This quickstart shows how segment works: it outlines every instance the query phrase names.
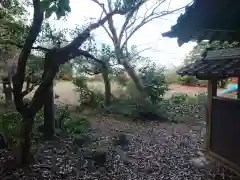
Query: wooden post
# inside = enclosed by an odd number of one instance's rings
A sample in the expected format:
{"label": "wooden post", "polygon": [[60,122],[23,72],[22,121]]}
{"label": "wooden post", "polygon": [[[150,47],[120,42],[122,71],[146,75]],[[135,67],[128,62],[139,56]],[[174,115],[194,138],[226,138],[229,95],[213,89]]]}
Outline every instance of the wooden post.
{"label": "wooden post", "polygon": [[212,104],[213,96],[216,96],[217,94],[217,80],[215,79],[211,79],[213,80],[208,80],[207,95],[207,107],[206,124],[206,136],[205,141],[206,139],[205,146],[207,151],[209,151],[210,145],[211,128],[210,125],[211,127],[211,122],[212,108]]}
{"label": "wooden post", "polygon": [[240,85],[240,77],[238,77],[238,84],[237,95],[237,99],[240,99],[240,87],[239,89]]}

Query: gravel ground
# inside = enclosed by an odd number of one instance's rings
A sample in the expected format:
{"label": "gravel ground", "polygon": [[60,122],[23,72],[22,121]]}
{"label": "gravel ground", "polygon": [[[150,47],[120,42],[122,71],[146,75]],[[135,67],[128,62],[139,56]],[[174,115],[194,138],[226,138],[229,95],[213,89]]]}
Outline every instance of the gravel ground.
{"label": "gravel ground", "polygon": [[[71,138],[61,136],[61,140],[49,142],[44,142],[37,146],[38,152],[35,156],[36,161],[29,169],[18,169],[17,171],[5,173],[1,172],[4,167],[0,168],[0,175],[1,179],[7,179],[11,180],[18,179],[58,179],[77,180],[84,179],[95,180],[93,179],[106,180],[162,180],[193,180],[232,179],[227,175],[231,174],[222,167],[213,163],[204,166],[202,162],[196,164],[191,159],[201,156],[201,152],[203,144],[204,129],[202,125],[191,126],[184,124],[173,125],[165,123],[135,123],[127,121],[119,121],[109,117],[99,117],[91,119],[94,131],[91,134],[92,139],[96,139],[90,145],[79,148],[73,146]],[[97,166],[94,160],[90,158],[92,154],[89,149],[99,149],[107,155],[107,160],[105,164]],[[113,138],[120,133],[124,133],[129,141],[128,146],[113,146]],[[1,161],[7,158],[2,154]]]}
{"label": "gravel ground", "polygon": [[[31,180],[35,179],[44,180],[59,180],[63,179],[68,180],[79,180],[83,179],[96,180],[153,180],[202,180],[240,179],[240,178],[230,178],[235,176],[222,167],[215,163],[206,164],[199,160],[202,156],[205,131],[205,126],[203,121],[198,121],[198,124],[178,124],[176,125],[164,123],[150,122],[146,123],[118,120],[118,118],[106,116],[96,116],[91,119],[93,131],[91,134],[92,139],[95,139],[91,145],[85,145],[84,148],[77,148],[73,145],[71,137],[63,136],[58,141],[44,142],[36,146],[38,150],[35,156],[36,162],[26,169],[19,169],[15,171],[2,171],[6,168],[5,163],[8,157],[6,153],[0,151],[0,179],[17,180]],[[63,102],[71,103],[76,100],[76,96],[70,93],[69,88],[73,90],[72,86],[68,86],[65,83],[55,86]],[[89,156],[93,155],[88,146],[107,152],[107,162],[103,165],[97,167]],[[127,147],[114,146],[112,139],[120,133],[124,133],[127,137],[130,143]],[[58,88],[63,85],[65,88]]]}

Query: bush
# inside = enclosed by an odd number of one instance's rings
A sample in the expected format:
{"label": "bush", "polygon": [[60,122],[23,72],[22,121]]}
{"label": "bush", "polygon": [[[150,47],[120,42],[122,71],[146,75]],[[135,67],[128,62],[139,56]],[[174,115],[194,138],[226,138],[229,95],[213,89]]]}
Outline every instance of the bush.
{"label": "bush", "polygon": [[[170,98],[166,104],[167,106],[167,111],[166,109],[168,119],[169,119],[173,122],[187,121],[189,118],[198,119],[196,120],[203,118],[200,114],[202,110],[205,110],[206,106],[207,98],[206,93],[199,93],[194,96],[188,96],[187,94],[181,93],[175,93],[177,94],[173,94],[172,98]],[[204,115],[205,117],[205,112]]]}
{"label": "bush", "polygon": [[162,100],[164,95],[168,89],[168,85],[167,85],[164,73],[164,68],[158,69],[157,71],[155,64],[152,64],[139,69],[140,74],[140,78],[141,78],[147,92],[152,103],[156,103]]}
{"label": "bush", "polygon": [[195,77],[191,76],[182,76],[184,77],[180,76],[179,75],[178,80],[180,83],[180,84],[185,85],[196,85],[197,83],[197,79]]}
{"label": "bush", "polygon": [[87,78],[83,76],[79,76],[79,77],[74,78],[73,82],[76,87],[77,87],[76,91],[79,92],[79,99],[80,105],[84,105],[93,107],[97,106],[97,101],[94,93],[88,88],[87,83],[88,78],[87,80]]}
{"label": "bush", "polygon": [[148,96],[143,96],[142,92],[139,91],[133,81],[127,81],[125,85],[125,93],[120,95],[118,98],[113,98],[111,106],[107,107],[107,112],[115,113],[118,114],[130,117],[131,119],[154,120],[165,120],[163,102],[162,104],[164,94],[168,90],[164,74],[163,73],[163,69],[156,70],[154,63],[144,67],[139,70],[139,76],[144,84]]}
{"label": "bush", "polygon": [[[9,147],[12,147],[18,145],[18,139],[20,131],[20,124],[22,119],[21,115],[17,112],[13,111],[8,111],[8,112],[1,114],[0,115],[0,133],[1,131],[4,135],[8,143]],[[37,139],[36,128],[40,125],[38,124],[43,124],[44,117],[43,116],[43,109],[37,113],[37,114],[35,118],[35,123],[34,123],[32,140],[36,140]]]}
{"label": "bush", "polygon": [[7,141],[9,146],[11,147],[17,145],[18,143],[19,130],[21,118],[20,114],[16,112],[7,112],[2,114],[1,113],[0,128],[0,133],[1,131],[4,135]]}
{"label": "bush", "polygon": [[175,104],[179,104],[179,105],[185,102],[186,102],[187,98],[188,100],[188,95],[184,93],[176,93],[172,95],[171,102]]}
{"label": "bush", "polygon": [[87,132],[91,126],[88,120],[84,117],[79,117],[75,115],[72,115],[64,121],[64,127],[68,133],[70,133],[74,135],[77,135],[82,134]]}

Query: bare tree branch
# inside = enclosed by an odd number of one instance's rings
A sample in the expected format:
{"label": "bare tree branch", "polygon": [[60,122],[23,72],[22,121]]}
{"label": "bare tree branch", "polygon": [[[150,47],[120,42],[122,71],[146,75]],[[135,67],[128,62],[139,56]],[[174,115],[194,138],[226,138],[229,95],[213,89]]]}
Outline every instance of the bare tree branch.
{"label": "bare tree branch", "polygon": [[121,41],[125,30],[129,22],[133,16],[134,14],[133,10],[132,12],[128,14],[122,27],[120,31],[119,38],[119,44],[121,44]]}
{"label": "bare tree branch", "polygon": [[142,19],[142,21],[134,28],[133,29],[128,35],[125,40],[121,46],[121,49],[123,49],[124,45],[125,47],[127,42],[134,34],[134,33],[146,24],[154,20],[173,13],[183,9],[185,8],[185,6],[175,9],[171,11],[163,11],[159,14],[154,13],[154,12],[158,6],[156,7],[155,7],[151,13]]}
{"label": "bare tree branch", "polygon": [[107,28],[103,25],[101,26],[103,27],[105,31],[112,40],[113,41],[114,41],[113,37]]}
{"label": "bare tree branch", "polygon": [[[113,19],[111,16],[108,20],[108,25],[109,29],[112,34],[112,39],[114,44],[116,44],[118,40],[117,31],[116,33],[116,28],[114,26]],[[108,7],[110,12],[112,12],[111,2],[112,1],[108,0]]]}
{"label": "bare tree branch", "polygon": [[78,56],[83,56],[87,58],[89,58],[102,65],[105,65],[105,63],[99,59],[95,57],[87,51],[82,50],[78,49],[77,51],[73,52],[71,57],[70,58],[72,59]]}
{"label": "bare tree branch", "polygon": [[107,14],[107,11],[103,3],[101,3],[97,0],[92,0],[93,2],[100,6],[105,14]]}
{"label": "bare tree branch", "polygon": [[98,21],[98,22],[90,24],[84,31],[80,34],[70,43],[66,46],[60,49],[63,51],[70,53],[73,48],[78,49],[86,40],[86,39],[90,37],[90,32],[95,29],[99,28],[101,26],[110,18],[114,15],[120,13],[120,11],[116,9],[115,10],[107,14],[106,15],[105,17],[99,20]]}

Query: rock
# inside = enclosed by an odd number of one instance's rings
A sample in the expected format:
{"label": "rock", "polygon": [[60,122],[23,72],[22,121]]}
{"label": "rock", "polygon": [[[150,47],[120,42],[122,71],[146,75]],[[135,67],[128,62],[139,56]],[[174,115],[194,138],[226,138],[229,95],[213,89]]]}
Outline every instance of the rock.
{"label": "rock", "polygon": [[150,174],[154,172],[155,171],[151,168],[149,168],[145,167],[147,168],[143,169],[144,172],[148,174]]}
{"label": "rock", "polygon": [[209,164],[209,161],[204,157],[197,157],[199,158],[194,158],[190,160],[193,165],[198,168],[201,168]]}
{"label": "rock", "polygon": [[127,153],[121,150],[118,151],[118,152],[120,156],[120,158],[123,162],[125,165],[131,165],[130,157],[129,157]]}
{"label": "rock", "polygon": [[7,142],[5,137],[1,132],[0,135],[0,149],[4,149],[7,148]]}
{"label": "rock", "polygon": [[200,157],[204,157],[204,153],[200,151],[199,150],[196,154]]}
{"label": "rock", "polygon": [[92,138],[90,136],[86,135],[81,135],[83,136],[76,136],[73,141],[73,144],[79,146],[77,147],[82,147],[84,145],[88,145],[92,143]]}
{"label": "rock", "polygon": [[116,146],[120,145],[119,146],[125,147],[123,146],[128,146],[130,142],[129,141],[129,140],[126,135],[122,133],[122,134],[117,135],[119,136],[115,136],[114,141],[114,145]]}
{"label": "rock", "polygon": [[106,163],[107,159],[107,150],[101,149],[99,148],[95,150],[92,152],[92,159],[95,163],[96,166],[102,166]]}

